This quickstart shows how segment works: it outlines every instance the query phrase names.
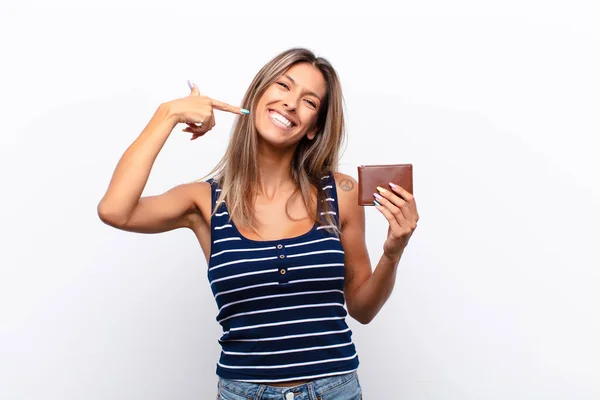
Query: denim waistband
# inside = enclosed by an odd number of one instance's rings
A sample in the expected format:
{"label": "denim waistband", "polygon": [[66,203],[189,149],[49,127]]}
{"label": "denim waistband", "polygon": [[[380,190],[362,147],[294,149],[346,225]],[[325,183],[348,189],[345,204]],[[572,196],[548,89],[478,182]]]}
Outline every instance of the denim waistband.
{"label": "denim waistband", "polygon": [[[219,392],[228,392],[243,397],[244,399],[261,400],[285,400],[289,399],[300,400],[317,400],[324,394],[332,392],[340,388],[353,381],[359,387],[357,370],[353,372],[321,378],[315,379],[309,382],[294,386],[286,387],[271,386],[267,384],[253,383],[231,380],[223,378],[219,378],[218,386]],[[293,393],[292,397],[289,393]]]}

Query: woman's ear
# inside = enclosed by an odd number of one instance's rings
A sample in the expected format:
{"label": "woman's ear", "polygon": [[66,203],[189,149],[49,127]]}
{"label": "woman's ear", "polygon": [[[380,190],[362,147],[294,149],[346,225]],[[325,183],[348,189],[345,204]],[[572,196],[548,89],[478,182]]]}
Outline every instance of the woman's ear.
{"label": "woman's ear", "polygon": [[317,126],[315,126],[308,131],[306,135],[307,139],[312,141],[315,137],[318,131],[319,130]]}

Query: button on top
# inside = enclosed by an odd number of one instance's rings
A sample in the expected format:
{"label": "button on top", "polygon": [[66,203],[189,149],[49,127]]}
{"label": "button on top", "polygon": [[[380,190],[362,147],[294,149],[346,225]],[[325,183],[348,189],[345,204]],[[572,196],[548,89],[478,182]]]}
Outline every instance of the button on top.
{"label": "button on top", "polygon": [[286,400],[293,400],[294,398],[295,397],[293,392],[288,392],[286,395]]}
{"label": "button on top", "polygon": [[280,243],[277,247],[277,249],[282,249],[283,247]]}

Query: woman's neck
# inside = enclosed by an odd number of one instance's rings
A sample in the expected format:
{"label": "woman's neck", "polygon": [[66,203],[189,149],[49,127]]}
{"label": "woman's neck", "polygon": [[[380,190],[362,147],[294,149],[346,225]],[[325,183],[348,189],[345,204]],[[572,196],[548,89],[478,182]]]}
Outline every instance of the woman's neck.
{"label": "woman's neck", "polygon": [[281,151],[281,149],[273,149],[271,152],[263,148],[258,155],[258,185],[256,192],[257,195],[271,200],[279,194],[284,194],[288,197],[296,188],[296,184],[291,173],[291,162],[294,154],[293,149],[286,151]]}

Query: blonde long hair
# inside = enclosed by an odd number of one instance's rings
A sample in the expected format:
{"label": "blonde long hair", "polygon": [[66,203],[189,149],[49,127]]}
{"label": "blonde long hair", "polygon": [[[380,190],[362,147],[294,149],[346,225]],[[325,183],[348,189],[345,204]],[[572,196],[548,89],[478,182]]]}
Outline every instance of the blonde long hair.
{"label": "blonde long hair", "polygon": [[[303,137],[297,145],[290,167],[297,188],[286,204],[286,213],[291,220],[288,210],[289,200],[300,191],[306,210],[316,210],[315,221],[322,225],[336,225],[332,216],[324,211],[330,211],[322,186],[322,177],[337,170],[340,149],[345,140],[345,127],[343,109],[343,100],[340,82],[337,73],[327,60],[304,48],[293,48],[279,54],[262,67],[249,86],[242,101],[241,107],[249,109],[251,116],[261,96],[287,69],[298,63],[306,62],[320,70],[326,81],[327,91],[316,121],[318,130],[313,140]],[[230,220],[235,221],[236,225],[250,228],[257,233],[257,223],[253,210],[255,190],[258,186],[257,141],[257,131],[252,118],[239,117],[234,124],[231,138],[224,156],[207,176],[212,176],[221,188],[213,213],[218,209],[221,202],[226,201]],[[317,204],[315,204],[312,193],[315,189],[317,194]],[[333,231],[339,232],[339,228]]]}

